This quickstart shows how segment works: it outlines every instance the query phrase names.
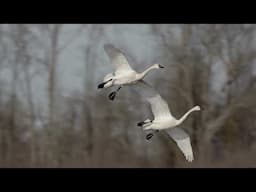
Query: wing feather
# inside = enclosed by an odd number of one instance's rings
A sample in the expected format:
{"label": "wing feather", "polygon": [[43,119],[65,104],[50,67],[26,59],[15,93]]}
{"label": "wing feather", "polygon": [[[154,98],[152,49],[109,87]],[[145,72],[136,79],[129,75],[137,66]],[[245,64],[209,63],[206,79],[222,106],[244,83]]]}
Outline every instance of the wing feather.
{"label": "wing feather", "polygon": [[120,50],[116,48],[111,44],[105,44],[104,47],[104,49],[108,56],[110,60],[110,61],[114,66],[115,70],[115,74],[117,75],[125,73],[126,74],[130,72],[134,72],[134,71],[129,64],[127,59],[123,52]]}
{"label": "wing feather", "polygon": [[136,85],[137,90],[149,103],[151,107],[152,112],[155,118],[155,120],[164,118],[168,117],[169,118],[173,118],[173,116],[171,114],[169,107],[167,103],[153,87],[145,82],[146,81],[140,80]]}
{"label": "wing feather", "polygon": [[183,130],[179,128],[172,128],[168,130],[166,130],[166,131],[169,136],[175,141],[177,145],[184,155],[187,161],[192,162],[194,160],[192,148],[190,138],[188,134]]}

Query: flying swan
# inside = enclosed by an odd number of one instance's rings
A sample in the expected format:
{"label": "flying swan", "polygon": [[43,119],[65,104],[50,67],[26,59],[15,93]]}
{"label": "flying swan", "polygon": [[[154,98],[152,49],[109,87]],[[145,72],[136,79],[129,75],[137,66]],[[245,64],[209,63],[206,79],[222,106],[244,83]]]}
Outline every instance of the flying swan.
{"label": "flying swan", "polygon": [[142,73],[138,73],[132,69],[127,60],[126,57],[122,51],[114,47],[113,45],[109,44],[104,44],[104,49],[108,56],[111,62],[114,66],[115,70],[114,74],[109,73],[105,76],[103,81],[102,83],[98,85],[98,89],[111,87],[117,85],[119,86],[117,90],[110,93],[109,95],[109,99],[113,101],[116,96],[117,92],[121,89],[123,85],[128,85],[137,83],[138,81],[143,79],[148,73],[150,71],[154,69],[165,68],[159,64],[155,64],[150,67],[143,72]]}
{"label": "flying swan", "polygon": [[[194,158],[189,135],[182,129],[176,127],[179,125],[184,121],[191,112],[200,110],[200,106],[196,106],[191,109],[183,115],[180,119],[175,119],[177,118],[173,117],[166,102],[152,87],[145,82],[141,81],[135,85],[137,87],[145,93],[144,95],[143,95],[150,104],[152,112],[154,116],[154,120],[152,120],[148,119],[142,122],[139,122],[137,125],[143,128],[143,130],[153,130],[156,132],[163,130],[166,130],[167,134],[175,141],[177,145],[184,155],[187,161],[192,162]],[[148,133],[146,139],[149,140],[153,135],[153,133]]]}

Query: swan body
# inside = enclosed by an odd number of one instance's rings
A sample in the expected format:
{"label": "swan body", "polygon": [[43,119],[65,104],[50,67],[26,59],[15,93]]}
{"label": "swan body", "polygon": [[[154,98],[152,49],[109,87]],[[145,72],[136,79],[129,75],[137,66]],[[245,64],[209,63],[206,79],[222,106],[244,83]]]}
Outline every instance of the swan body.
{"label": "swan body", "polygon": [[[152,87],[145,82],[141,81],[137,84],[137,88],[138,87],[146,93],[144,96],[150,104],[154,117],[154,120],[152,120],[148,119],[142,122],[139,122],[137,125],[142,127],[144,131],[145,130],[157,130],[155,131],[167,130],[168,135],[176,142],[178,146],[185,156],[186,160],[190,162],[194,159],[189,135],[183,130],[177,127],[179,125],[194,111],[199,111],[201,107],[197,106],[196,106],[191,109],[183,115],[180,119],[176,119],[171,113],[167,103],[166,102]],[[154,135],[152,133],[149,139]]]}
{"label": "swan body", "polygon": [[121,51],[110,44],[104,44],[104,49],[108,56],[112,64],[114,65],[115,71],[113,74],[110,73],[105,76],[103,82],[97,86],[99,87],[97,88],[106,88],[111,87],[116,85],[119,86],[124,86],[134,84],[143,79],[151,70],[156,69],[162,68],[164,67],[158,64],[155,64],[151,66],[143,72],[139,73],[132,69],[127,60],[125,56]]}
{"label": "swan body", "polygon": [[160,119],[154,119],[150,125],[144,126],[143,125],[144,130],[150,130],[148,129],[156,130],[160,130],[167,129],[178,126],[179,125],[186,119],[188,115],[194,111],[199,111],[200,109],[200,107],[198,106],[196,106],[191,109],[179,119],[175,119],[174,117],[168,117]]}

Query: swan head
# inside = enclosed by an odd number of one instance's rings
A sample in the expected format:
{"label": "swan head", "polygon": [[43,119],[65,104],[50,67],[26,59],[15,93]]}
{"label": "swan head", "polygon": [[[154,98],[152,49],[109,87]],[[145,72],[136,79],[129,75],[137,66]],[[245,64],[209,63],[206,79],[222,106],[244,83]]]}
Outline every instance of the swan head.
{"label": "swan head", "polygon": [[159,64],[154,64],[153,67],[155,67],[157,69],[163,68],[165,67]]}
{"label": "swan head", "polygon": [[102,83],[98,85],[98,89],[101,88],[107,88],[112,86],[113,84],[113,76],[114,78],[113,74],[107,74],[104,78],[103,82]]}
{"label": "swan head", "polygon": [[195,106],[194,109],[194,111],[200,111],[201,110],[200,106]]}

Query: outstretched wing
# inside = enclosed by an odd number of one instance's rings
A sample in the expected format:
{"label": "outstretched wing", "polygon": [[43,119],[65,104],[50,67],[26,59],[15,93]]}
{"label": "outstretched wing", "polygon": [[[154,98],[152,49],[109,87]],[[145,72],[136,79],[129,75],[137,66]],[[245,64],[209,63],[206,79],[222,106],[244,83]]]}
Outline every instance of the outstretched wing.
{"label": "outstretched wing", "polygon": [[136,85],[136,89],[150,104],[152,112],[155,118],[155,120],[162,119],[167,117],[169,118],[173,118],[173,116],[172,116],[169,108],[167,103],[153,87],[145,82],[146,81],[140,80]]}
{"label": "outstretched wing", "polygon": [[104,47],[104,49],[107,54],[109,58],[111,63],[113,64],[115,69],[115,73],[116,75],[121,74],[125,74],[130,72],[134,72],[134,71],[129,64],[126,57],[125,57],[124,53],[120,50],[114,47],[113,45],[109,44],[105,44]]}
{"label": "outstretched wing", "polygon": [[189,135],[183,130],[179,128],[170,128],[172,129],[166,130],[166,131],[169,136],[175,141],[177,145],[184,155],[187,161],[192,162],[194,160],[192,148]]}

